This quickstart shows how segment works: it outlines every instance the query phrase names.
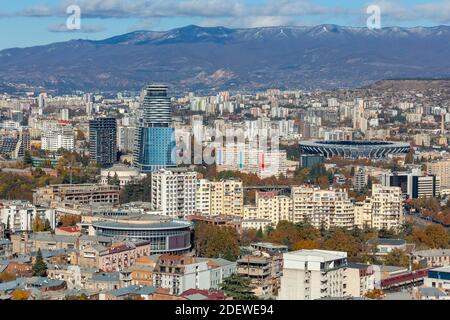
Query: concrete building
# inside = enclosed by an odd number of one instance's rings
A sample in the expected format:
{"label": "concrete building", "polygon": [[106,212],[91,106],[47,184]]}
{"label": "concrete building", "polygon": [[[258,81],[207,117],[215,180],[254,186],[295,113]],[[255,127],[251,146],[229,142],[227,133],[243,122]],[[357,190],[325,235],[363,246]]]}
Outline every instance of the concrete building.
{"label": "concrete building", "polygon": [[115,118],[96,118],[89,121],[89,142],[90,150],[89,148],[90,161],[98,164],[104,167],[111,167],[117,160],[117,123]]}
{"label": "concrete building", "polygon": [[283,270],[283,274],[281,278],[281,286],[278,298],[280,300],[314,300],[328,297],[339,298],[347,296],[346,282],[347,252],[319,250],[300,250],[283,254],[284,263]]}
{"label": "concrete building", "polygon": [[128,184],[133,183],[140,180],[145,177],[145,174],[141,174],[135,167],[129,167],[125,165],[121,165],[117,164],[109,168],[101,170],[101,174],[100,183],[104,185],[110,184],[114,179],[118,180],[120,186],[122,187]]}
{"label": "concrete building", "polygon": [[426,265],[428,267],[443,267],[450,266],[450,249],[431,249],[427,250],[416,250],[411,253],[413,263],[418,264]]}
{"label": "concrete building", "polygon": [[428,271],[428,277],[424,278],[424,286],[429,287],[436,288],[447,291],[450,290],[450,268],[448,265],[447,267],[443,267],[432,269]]}
{"label": "concrete building", "polygon": [[162,169],[151,173],[151,195],[152,205],[154,210],[160,210],[164,216],[165,215],[176,217],[181,217],[194,214],[196,210],[196,196],[198,185],[197,173],[189,171],[177,169],[169,170]]}
{"label": "concrete building", "polygon": [[292,206],[292,222],[297,223],[304,221],[309,221],[314,227],[319,228],[323,226],[326,228],[337,227],[352,228],[354,224],[354,207],[348,196],[347,192],[339,190],[321,190],[317,188],[306,186],[296,186],[291,188]]}
{"label": "concrete building", "polygon": [[0,204],[0,223],[2,223],[13,232],[28,232],[33,230],[33,222],[37,216],[44,222],[48,220],[52,229],[54,229],[56,225],[56,219],[55,210],[47,208],[43,208],[33,205],[29,201],[16,200],[11,201],[5,201]]}
{"label": "concrete building", "polygon": [[346,291],[349,296],[359,298],[364,297],[365,294],[375,288],[375,277],[372,265],[370,265],[359,263],[348,263],[347,267],[345,271],[346,277]]}
{"label": "concrete building", "polygon": [[123,243],[114,244],[109,247],[105,247],[101,245],[88,246],[80,250],[79,255],[76,262],[71,262],[83,267],[95,268],[104,272],[109,272],[120,271],[129,267],[135,262],[135,260],[141,257],[150,255],[150,246],[148,241],[134,242],[127,241]]}
{"label": "concrete building", "polygon": [[66,185],[50,185],[36,189],[33,195],[33,203],[36,204],[48,205],[53,203],[68,202],[72,202],[84,204],[118,204],[119,198],[120,188],[117,186],[94,184],[71,184]]}
{"label": "concrete building", "polygon": [[399,230],[404,220],[402,202],[400,187],[388,187],[378,184],[374,184],[372,187],[371,203],[372,207],[372,227],[378,229],[383,229],[390,230],[388,229]]}
{"label": "concrete building", "polygon": [[442,159],[444,160],[439,160],[434,162],[430,162],[426,164],[427,172],[428,175],[433,175],[440,178],[440,179],[441,188],[450,188],[450,159]]}
{"label": "concrete building", "polygon": [[190,256],[183,256],[163,254],[159,258],[156,264],[153,275],[153,283],[155,287],[169,289],[170,294],[178,295],[189,289],[218,289],[223,280],[236,272],[236,263],[231,262],[224,259],[195,258]]}

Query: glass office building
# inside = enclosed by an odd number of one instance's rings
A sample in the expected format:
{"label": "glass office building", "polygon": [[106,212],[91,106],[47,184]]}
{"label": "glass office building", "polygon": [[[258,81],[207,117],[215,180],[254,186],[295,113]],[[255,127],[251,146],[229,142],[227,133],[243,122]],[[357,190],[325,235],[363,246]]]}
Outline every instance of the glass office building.
{"label": "glass office building", "polygon": [[134,154],[133,163],[141,172],[151,172],[163,168],[172,167],[176,166],[175,148],[176,148],[174,128],[172,128],[171,123],[172,119],[171,114],[171,104],[170,99],[167,95],[167,86],[161,85],[150,85],[145,90],[145,95],[142,110],[142,115],[139,121],[139,125],[136,131]]}

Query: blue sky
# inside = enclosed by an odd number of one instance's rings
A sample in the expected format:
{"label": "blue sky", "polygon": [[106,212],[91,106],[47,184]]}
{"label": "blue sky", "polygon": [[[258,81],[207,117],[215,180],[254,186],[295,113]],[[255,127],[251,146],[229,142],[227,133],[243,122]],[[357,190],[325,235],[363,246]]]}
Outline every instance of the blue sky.
{"label": "blue sky", "polygon": [[[256,27],[280,25],[314,25],[328,23],[355,26],[365,26],[367,17],[366,8],[372,4],[380,5],[381,13],[381,26],[430,26],[450,24],[450,0],[343,0],[339,1],[323,0],[12,0],[3,0],[0,9],[0,49],[15,47],[24,47],[74,39],[100,39],[137,30],[165,30],[192,24],[207,26],[246,27]],[[67,18],[66,8],[74,3],[81,8],[81,31],[69,32],[65,26]]]}

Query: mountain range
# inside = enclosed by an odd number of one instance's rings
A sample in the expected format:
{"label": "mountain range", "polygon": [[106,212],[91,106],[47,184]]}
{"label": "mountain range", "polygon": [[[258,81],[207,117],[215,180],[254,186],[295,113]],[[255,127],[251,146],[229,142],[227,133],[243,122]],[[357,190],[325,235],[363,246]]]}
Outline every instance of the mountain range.
{"label": "mountain range", "polygon": [[377,29],[323,25],[308,27],[272,27],[241,29],[231,29],[223,27],[201,27],[192,25],[167,31],[138,31],[102,40],[75,40],[25,48],[13,48],[0,51],[0,89],[15,87],[39,87],[47,90],[70,91],[76,90],[93,91],[137,90],[152,82],[166,82],[174,91],[239,89],[250,91],[272,88],[289,89],[331,89],[341,87],[360,87],[381,79],[404,78],[450,78],[450,26],[404,28],[392,27]]}

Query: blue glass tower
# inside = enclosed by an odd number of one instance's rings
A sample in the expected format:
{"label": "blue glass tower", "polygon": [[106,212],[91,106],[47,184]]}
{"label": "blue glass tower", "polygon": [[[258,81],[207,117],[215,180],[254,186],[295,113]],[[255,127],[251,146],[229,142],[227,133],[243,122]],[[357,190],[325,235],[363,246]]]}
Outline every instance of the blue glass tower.
{"label": "blue glass tower", "polygon": [[133,164],[142,172],[151,172],[163,168],[172,167],[176,167],[175,148],[176,146],[174,128],[171,127],[172,116],[171,115],[171,104],[170,99],[167,95],[168,87],[163,85],[149,85],[145,90],[145,96],[143,101],[142,116],[139,120],[139,125],[136,129],[135,144],[133,159]]}

